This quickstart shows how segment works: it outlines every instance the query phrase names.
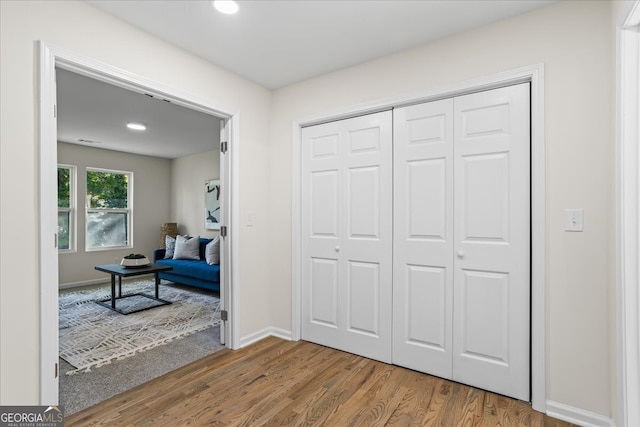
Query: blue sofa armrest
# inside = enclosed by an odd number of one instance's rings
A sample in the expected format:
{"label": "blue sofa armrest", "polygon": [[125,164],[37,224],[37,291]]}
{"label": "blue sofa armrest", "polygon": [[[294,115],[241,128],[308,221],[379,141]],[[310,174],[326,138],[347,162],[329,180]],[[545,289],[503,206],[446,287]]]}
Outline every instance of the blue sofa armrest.
{"label": "blue sofa armrest", "polygon": [[159,248],[154,250],[153,257],[154,262],[156,262],[158,260],[164,259],[166,249],[162,248]]}

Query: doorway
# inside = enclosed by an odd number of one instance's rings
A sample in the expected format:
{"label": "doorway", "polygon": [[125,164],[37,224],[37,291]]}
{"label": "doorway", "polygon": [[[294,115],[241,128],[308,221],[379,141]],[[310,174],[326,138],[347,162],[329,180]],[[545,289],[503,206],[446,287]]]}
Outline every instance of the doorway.
{"label": "doorway", "polygon": [[228,190],[222,192],[222,206],[221,221],[231,231],[221,240],[220,308],[229,313],[228,320],[221,323],[221,335],[228,348],[239,348],[239,340],[236,327],[237,314],[237,299],[233,293],[233,279],[237,270],[237,245],[233,245],[238,213],[238,189],[236,185],[238,174],[237,160],[239,139],[238,134],[239,122],[238,115],[217,107],[215,101],[198,99],[190,94],[184,94],[173,88],[169,88],[111,66],[58,49],[40,42],[40,132],[39,136],[40,150],[40,231],[41,341],[40,400],[47,403],[58,402],[58,377],[59,373],[58,358],[58,266],[56,209],[57,137],[55,69],[60,68],[136,92],[159,97],[181,106],[224,119],[223,134],[226,138],[227,150],[220,155],[220,183]]}

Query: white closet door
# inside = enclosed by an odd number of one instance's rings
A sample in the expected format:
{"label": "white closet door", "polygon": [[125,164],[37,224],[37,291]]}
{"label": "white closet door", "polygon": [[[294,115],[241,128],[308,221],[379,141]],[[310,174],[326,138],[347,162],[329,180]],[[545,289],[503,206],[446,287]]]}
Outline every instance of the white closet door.
{"label": "white closet door", "polygon": [[302,133],[302,233],[303,237],[302,260],[302,335],[303,339],[386,362],[391,362],[392,258],[392,113],[389,111],[305,128]]}
{"label": "white closet door", "polygon": [[524,400],[529,400],[530,292],[530,116],[529,83],[454,98],[454,205],[455,263],[454,267],[453,380]]}
{"label": "white closet door", "polygon": [[446,378],[452,378],[453,239],[453,99],[439,101],[395,109],[394,114],[394,252],[393,363],[413,369]]}

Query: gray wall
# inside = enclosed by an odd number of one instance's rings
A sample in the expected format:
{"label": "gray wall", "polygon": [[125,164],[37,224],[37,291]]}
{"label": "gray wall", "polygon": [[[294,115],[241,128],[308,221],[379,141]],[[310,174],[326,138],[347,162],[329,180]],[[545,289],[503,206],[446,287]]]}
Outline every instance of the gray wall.
{"label": "gray wall", "polygon": [[[67,143],[58,142],[58,163],[77,166],[77,236],[76,252],[59,254],[59,284],[61,288],[107,280],[107,276],[94,270],[94,265],[120,262],[122,256],[133,252],[144,254],[151,259],[154,249],[158,247],[161,225],[166,222],[177,222],[180,234],[189,234],[194,236],[211,237],[216,236],[218,231],[204,229],[204,181],[211,179],[219,179],[219,151],[216,150],[172,160],[113,151]],[[85,199],[86,171],[88,167],[120,170],[134,173],[133,234],[134,247],[129,249],[117,249],[85,252]]]}
{"label": "gray wall", "polygon": [[173,160],[172,164],[171,211],[172,222],[178,222],[179,233],[211,238],[217,235],[217,231],[204,229],[204,207],[205,201],[204,184],[206,180],[219,179],[219,167],[220,155],[219,150],[213,150],[208,152],[184,157]]}
{"label": "gray wall", "polygon": [[[119,262],[123,256],[132,252],[144,254],[151,258],[153,250],[158,244],[161,224],[170,218],[171,184],[172,173],[171,160],[125,153],[59,142],[58,147],[58,163],[77,166],[77,240],[76,251],[72,253],[60,253],[59,258],[59,283],[62,287],[89,281],[106,280],[108,276],[94,270],[94,265]],[[134,193],[133,212],[133,248],[85,252],[85,203],[86,167],[102,168],[133,172]]]}

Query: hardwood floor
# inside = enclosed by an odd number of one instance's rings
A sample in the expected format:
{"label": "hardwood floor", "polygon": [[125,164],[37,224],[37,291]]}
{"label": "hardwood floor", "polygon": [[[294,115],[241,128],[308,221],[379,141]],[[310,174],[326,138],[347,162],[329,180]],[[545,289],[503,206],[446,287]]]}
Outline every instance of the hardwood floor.
{"label": "hardwood floor", "polygon": [[306,342],[290,342],[274,338],[268,338],[239,351],[223,350],[103,402],[66,419],[65,426],[174,426],[195,425],[218,426],[422,426],[567,426],[571,425],[532,410],[528,404],[467,386]]}

